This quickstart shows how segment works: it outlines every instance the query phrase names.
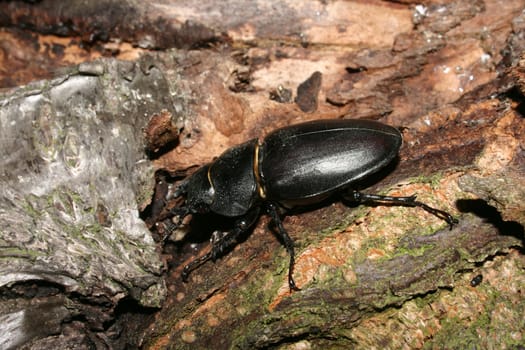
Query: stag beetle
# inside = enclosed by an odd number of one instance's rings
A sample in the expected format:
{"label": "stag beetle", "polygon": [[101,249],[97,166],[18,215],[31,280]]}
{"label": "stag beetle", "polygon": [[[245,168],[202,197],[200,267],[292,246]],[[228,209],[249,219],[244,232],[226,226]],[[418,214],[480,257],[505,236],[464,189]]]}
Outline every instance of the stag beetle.
{"label": "stag beetle", "polygon": [[182,181],[173,193],[174,198],[185,196],[185,204],[174,208],[170,212],[171,217],[177,216],[178,226],[186,215],[211,212],[236,220],[233,229],[213,238],[210,252],[184,266],[182,277],[185,282],[190,272],[210,259],[214,260],[235,243],[237,238],[252,227],[258,218],[262,209],[270,216],[276,230],[290,256],[288,276],[290,290],[298,290],[293,278],[294,256],[294,243],[283,226],[279,210],[320,202],[336,192],[342,192],[345,199],[360,203],[367,202],[386,202],[406,206],[419,207],[446,221],[452,227],[457,221],[447,212],[433,208],[417,200],[415,195],[406,197],[396,197],[361,193],[355,189],[357,183],[389,164],[397,155],[402,142],[402,136],[396,128],[372,120],[352,120],[339,119],[311,121],[278,129],[272,132],[262,140],[254,139],[229,149],[212,162],[203,166],[190,176]]}

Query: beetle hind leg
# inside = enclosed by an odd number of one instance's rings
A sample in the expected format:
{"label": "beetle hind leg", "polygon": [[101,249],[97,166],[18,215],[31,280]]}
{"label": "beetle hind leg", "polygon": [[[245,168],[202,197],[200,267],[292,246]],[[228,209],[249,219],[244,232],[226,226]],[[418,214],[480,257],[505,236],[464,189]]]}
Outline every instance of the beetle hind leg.
{"label": "beetle hind leg", "polygon": [[288,275],[288,282],[290,291],[296,291],[301,290],[297,286],[293,278],[293,273],[295,262],[295,256],[294,243],[292,239],[288,234],[286,230],[283,225],[275,204],[271,203],[267,205],[267,209],[270,216],[276,229],[276,232],[283,243],[290,257]]}
{"label": "beetle hind leg", "polygon": [[457,219],[456,219],[449,213],[442,210],[431,207],[424,203],[417,200],[415,195],[404,197],[385,196],[381,195],[373,194],[367,194],[356,191],[350,191],[344,198],[348,200],[360,203],[369,202],[375,202],[382,203],[380,202],[392,203],[396,205],[408,206],[413,207],[419,207],[428,212],[445,221],[449,224],[450,229],[452,229],[453,225],[458,223]]}

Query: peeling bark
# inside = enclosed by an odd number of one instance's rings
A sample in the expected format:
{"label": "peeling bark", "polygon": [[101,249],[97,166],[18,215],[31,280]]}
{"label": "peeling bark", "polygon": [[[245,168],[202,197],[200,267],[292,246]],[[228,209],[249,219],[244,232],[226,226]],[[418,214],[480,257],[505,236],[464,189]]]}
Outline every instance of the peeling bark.
{"label": "peeling bark", "polygon": [[[158,103],[170,91],[155,67],[142,71],[139,64],[111,61],[101,61],[78,67],[77,71],[50,81],[32,84],[3,95],[0,100],[1,139],[2,143],[0,221],[2,247],[0,251],[0,284],[3,294],[17,286],[53,286],[48,295],[35,295],[34,299],[41,311],[32,303],[25,306],[24,295],[14,295],[15,299],[7,298],[1,302],[6,325],[24,325],[30,332],[5,339],[2,347],[7,348],[20,345],[38,335],[59,333],[60,323],[81,313],[101,329],[118,301],[130,294],[143,306],[159,307],[167,293],[161,274],[163,268],[150,233],[139,216],[137,204],[150,199],[153,183],[153,168],[145,156],[142,130],[147,120],[146,116],[157,111]],[[27,322],[55,324],[55,328],[42,329],[35,333]],[[86,303],[92,303],[101,307],[85,307]],[[16,308],[12,302],[21,299]]]}

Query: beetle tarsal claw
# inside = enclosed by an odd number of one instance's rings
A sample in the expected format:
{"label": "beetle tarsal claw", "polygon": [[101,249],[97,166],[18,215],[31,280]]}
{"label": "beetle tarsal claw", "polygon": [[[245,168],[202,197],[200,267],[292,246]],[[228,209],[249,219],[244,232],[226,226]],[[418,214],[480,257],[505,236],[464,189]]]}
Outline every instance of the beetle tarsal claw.
{"label": "beetle tarsal claw", "polygon": [[447,212],[434,208],[429,206],[424,203],[418,201],[414,201],[414,206],[416,206],[420,207],[428,212],[445,221],[449,224],[449,229],[452,230],[453,226],[453,225],[458,223],[458,220],[453,217],[452,215]]}

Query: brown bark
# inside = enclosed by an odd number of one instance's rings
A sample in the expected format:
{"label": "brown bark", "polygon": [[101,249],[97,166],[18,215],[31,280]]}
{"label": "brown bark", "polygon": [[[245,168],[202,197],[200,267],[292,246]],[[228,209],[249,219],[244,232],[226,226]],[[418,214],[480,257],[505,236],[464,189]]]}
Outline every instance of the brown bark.
{"label": "brown bark", "polygon": [[[80,77],[93,76],[107,90],[104,75],[134,82],[136,71],[147,86],[131,84],[129,98],[118,99],[119,94],[93,95],[106,101],[104,108],[83,109],[106,127],[127,125],[136,142],[126,148],[133,159],[140,158],[142,143],[157,174],[157,194],[141,197],[133,179],[122,181],[121,192],[134,195],[151,229],[163,207],[164,180],[174,181],[235,144],[264,135],[275,128],[306,120],[329,118],[372,118],[401,128],[404,139],[399,161],[365,191],[404,195],[417,194],[420,200],[450,212],[460,221],[451,231],[442,221],[419,209],[388,206],[350,208],[337,201],[285,217],[284,224],[297,245],[295,277],[301,291],[289,294],[286,278],[288,260],[285,250],[267,228],[268,218],[263,216],[251,234],[231,252],[191,273],[189,283],[181,283],[179,276],[182,266],[207,249],[205,233],[228,224],[220,218],[193,217],[192,231],[178,243],[168,243],[163,256],[171,267],[165,277],[169,293],[163,305],[141,333],[125,327],[135,314],[126,310],[122,300],[142,300],[149,286],[163,286],[158,279],[159,256],[152,257],[148,283],[133,274],[116,277],[103,268],[92,274],[75,274],[81,255],[65,268],[77,286],[105,286],[116,278],[123,288],[70,288],[43,259],[36,258],[50,273],[39,275],[39,280],[52,284],[53,292],[31,300],[44,301],[53,326],[49,333],[26,333],[28,347],[40,348],[66,340],[55,335],[69,331],[68,344],[85,344],[89,338],[100,346],[124,347],[125,341],[148,348],[243,348],[294,347],[421,348],[510,347],[524,343],[525,279],[523,272],[525,174],[523,105],[525,64],[521,61],[524,44],[524,1],[428,1],[416,6],[412,2],[350,1],[310,2],[283,1],[247,3],[235,0],[224,2],[98,2],[85,9],[82,2],[0,3],[3,44],[3,66],[34,62],[27,69],[1,71],[5,86],[22,84],[34,77],[47,77],[49,68],[106,55],[137,59],[135,63],[105,61],[101,72],[91,65],[79,67]],[[32,248],[20,238],[26,226],[11,229],[18,241],[7,241],[6,223],[13,223],[12,215],[22,213],[16,224],[42,225],[23,206],[13,209],[12,202],[5,202],[2,223],[5,262],[13,263],[12,247]],[[30,161],[43,149],[13,142],[13,137],[23,139],[20,129],[5,129],[1,142],[11,147],[15,164]],[[24,293],[13,293],[13,284],[29,288],[15,280],[2,284],[5,317],[29,306],[11,307]],[[28,88],[3,95],[4,121],[11,122],[13,99],[30,99]],[[96,175],[95,186],[79,183],[75,189],[93,201],[104,188],[104,173]],[[18,174],[4,161],[5,187],[28,191],[15,181]],[[107,222],[108,230],[119,230],[110,210],[97,210],[97,222]],[[38,210],[53,218],[58,210],[44,207],[47,192],[28,199],[41,204]],[[137,257],[156,248],[148,241],[137,250],[123,246],[129,256]],[[84,325],[64,307],[72,299],[76,315],[90,315]],[[52,225],[45,242],[53,246],[59,230]],[[53,173],[34,171],[35,181],[43,181]],[[117,162],[110,171],[124,174],[129,168]],[[60,116],[51,98],[50,121]],[[19,25],[35,30],[30,36],[22,37]],[[110,256],[93,252],[102,265]],[[113,208],[129,207],[129,201],[108,205]],[[42,50],[44,41],[49,49],[63,44],[64,50]],[[68,100],[71,111],[82,100]],[[470,281],[481,273],[482,284]],[[104,282],[95,281],[89,276],[104,276]],[[46,97],[50,90],[37,88]],[[189,243],[201,243],[195,251]],[[17,147],[26,153],[15,154]]]}

